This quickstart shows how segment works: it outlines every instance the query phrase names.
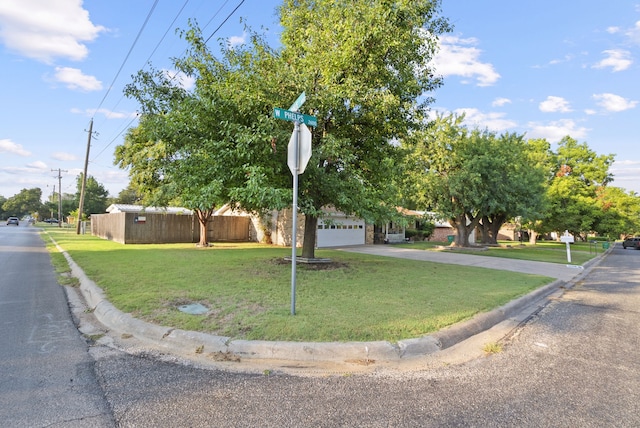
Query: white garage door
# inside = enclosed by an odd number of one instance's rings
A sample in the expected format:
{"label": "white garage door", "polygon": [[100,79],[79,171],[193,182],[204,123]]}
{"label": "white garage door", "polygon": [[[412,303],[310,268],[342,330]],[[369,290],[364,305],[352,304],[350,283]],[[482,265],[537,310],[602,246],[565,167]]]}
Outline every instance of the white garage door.
{"label": "white garage door", "polygon": [[317,248],[356,245],[365,245],[365,224],[364,220],[349,218],[340,218],[329,221],[318,220],[317,237]]}

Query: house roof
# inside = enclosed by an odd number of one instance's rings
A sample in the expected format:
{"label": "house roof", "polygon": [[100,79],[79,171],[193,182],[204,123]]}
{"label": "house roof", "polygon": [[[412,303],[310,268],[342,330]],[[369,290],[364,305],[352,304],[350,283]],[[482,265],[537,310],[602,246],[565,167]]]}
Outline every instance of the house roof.
{"label": "house roof", "polygon": [[452,228],[451,224],[446,220],[442,219],[438,214],[434,212],[422,211],[409,210],[404,208],[398,207],[398,211],[402,214],[408,216],[423,217],[429,219],[437,227]]}
{"label": "house roof", "polygon": [[193,211],[183,207],[145,207],[141,205],[119,204],[112,204],[105,210],[109,213],[118,213],[122,212],[135,213],[141,213],[139,212],[150,213],[175,214],[193,215]]}

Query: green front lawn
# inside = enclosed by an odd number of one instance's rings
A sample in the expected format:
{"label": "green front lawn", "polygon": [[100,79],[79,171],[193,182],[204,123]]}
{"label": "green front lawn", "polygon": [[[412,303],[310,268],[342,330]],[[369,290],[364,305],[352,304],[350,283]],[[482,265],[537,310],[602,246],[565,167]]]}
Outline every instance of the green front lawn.
{"label": "green front lawn", "polygon": [[[291,290],[291,265],[282,259],[290,254],[290,249],[251,243],[218,243],[207,249],[197,248],[192,244],[143,245],[124,245],[86,235],[76,235],[73,229],[45,228],[44,241],[54,238],[106,293],[110,301],[121,310],[144,320],[172,327],[252,340],[323,341],[346,341],[397,340],[425,335],[506,303],[552,281],[547,277],[486,269],[363,255],[331,250],[317,250],[315,256],[334,260],[331,265],[297,265],[296,316],[290,314]],[[199,302],[211,309],[207,315],[191,315],[178,311],[178,306]],[[59,257],[52,245],[53,258]]]}

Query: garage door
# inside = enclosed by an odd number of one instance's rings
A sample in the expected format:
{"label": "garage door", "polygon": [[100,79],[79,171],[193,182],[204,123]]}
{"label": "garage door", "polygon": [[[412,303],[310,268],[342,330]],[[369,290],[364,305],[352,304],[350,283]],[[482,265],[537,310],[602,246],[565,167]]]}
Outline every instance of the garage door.
{"label": "garage door", "polygon": [[364,220],[352,218],[340,218],[329,221],[325,220],[318,220],[317,237],[317,248],[356,245],[365,245],[365,224]]}

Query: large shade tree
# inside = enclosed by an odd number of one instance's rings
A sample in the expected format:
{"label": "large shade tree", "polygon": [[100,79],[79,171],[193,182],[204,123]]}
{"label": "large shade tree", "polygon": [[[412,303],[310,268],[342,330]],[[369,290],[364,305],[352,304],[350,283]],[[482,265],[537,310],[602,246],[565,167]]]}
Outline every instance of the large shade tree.
{"label": "large shade tree", "polygon": [[[108,198],[109,194],[105,187],[92,176],[90,174],[87,178],[85,185],[85,189],[83,209],[84,214],[88,215],[105,213],[108,206]],[[78,207],[82,188],[83,175],[81,172],[77,178],[77,191],[74,197],[74,205]]]}
{"label": "large shade tree", "polygon": [[124,143],[116,148],[116,162],[120,167],[129,169],[131,183],[144,195],[143,204],[165,206],[174,203],[194,210],[200,223],[200,245],[208,246],[206,224],[215,210],[228,203],[240,206],[250,211],[258,211],[264,208],[281,206],[286,192],[274,187],[270,180],[281,168],[282,160],[275,157],[272,148],[274,133],[270,117],[251,111],[251,99],[239,100],[239,93],[247,91],[246,85],[256,90],[260,80],[249,74],[250,65],[271,57],[270,50],[256,37],[250,49],[231,49],[222,47],[222,59],[217,59],[211,54],[196,26],[183,34],[191,46],[185,58],[173,61],[177,70],[195,78],[195,88],[188,90],[174,77],[160,70],[140,71],[125,92],[140,103],[141,116],[138,126],[129,130]]}
{"label": "large shade tree", "polygon": [[17,194],[5,200],[2,206],[6,216],[16,216],[20,217],[38,212],[42,207],[41,196],[42,198],[42,192],[40,188],[35,188],[27,189],[23,189]]}
{"label": "large shade tree", "polygon": [[418,204],[438,213],[442,218],[447,219],[456,230],[455,246],[468,246],[471,232],[477,227],[481,218],[481,208],[483,204],[482,172],[469,167],[469,163],[478,155],[482,155],[486,147],[486,140],[479,131],[471,132],[462,125],[463,117],[438,115],[424,132],[416,132],[403,142],[407,153],[408,172],[406,176],[407,194],[415,198]]}
{"label": "large shade tree", "polygon": [[518,216],[532,216],[541,210],[544,190],[544,171],[529,160],[530,149],[522,135],[506,133],[499,136],[486,130],[468,129],[462,125],[464,116],[438,115],[426,130],[414,134],[404,142],[407,157],[406,194],[414,198],[417,204],[437,213],[443,218],[448,220],[456,230],[455,246],[468,246],[471,233],[477,228],[482,231],[482,242],[495,244],[500,227],[508,220]]}
{"label": "large shade tree", "polygon": [[567,230],[574,235],[585,239],[588,233],[596,231],[599,222],[602,217],[602,207],[598,202],[598,194],[614,179],[609,169],[615,158],[614,154],[600,155],[588,147],[587,143],[579,143],[573,138],[566,136],[558,143],[558,147],[555,153],[555,174],[550,183],[547,194],[549,203],[544,221],[545,225],[549,230],[561,232]]}
{"label": "large shade tree", "polygon": [[640,231],[640,197],[633,191],[627,192],[622,188],[610,186],[606,186],[598,189],[597,194],[597,204],[601,210],[595,230],[599,235],[608,237],[615,239],[628,235],[637,235]]}
{"label": "large shade tree", "polygon": [[505,133],[498,136],[493,134],[486,135],[490,149],[486,154],[477,159],[484,159],[485,173],[483,175],[485,200],[480,225],[482,233],[481,242],[491,244],[497,244],[498,233],[505,222],[517,218],[538,218],[545,208],[545,168],[535,162],[535,146],[530,145],[523,135],[519,135],[512,133]]}
{"label": "large shade tree", "polygon": [[132,181],[152,199],[166,202],[174,198],[195,209],[202,222],[216,205],[231,202],[250,210],[281,208],[284,194],[291,200],[291,175],[286,166],[286,147],[293,127],[272,117],[274,107],[287,107],[303,90],[308,96],[302,111],[316,116],[319,124],[312,131],[313,154],[305,173],[300,177],[298,209],[306,215],[302,256],[315,257],[315,234],[318,219],[327,205],[374,222],[396,213],[392,176],[397,172],[397,146],[392,143],[422,125],[422,113],[431,100],[427,95],[442,83],[433,76],[428,65],[435,52],[438,35],[449,30],[447,20],[438,16],[441,1],[408,2],[368,1],[310,1],[288,0],[278,9],[283,32],[279,50],[270,49],[261,38],[253,33],[249,45],[233,48],[223,47],[221,59],[214,57],[196,28],[185,33],[191,47],[186,56],[175,63],[176,69],[195,78],[196,86],[192,92],[183,89],[160,71],[139,73],[127,93],[140,101],[142,114],[139,126],[129,132],[125,144],[116,151],[116,163],[130,170]]}
{"label": "large shade tree", "polygon": [[415,2],[378,0],[362,1],[308,0],[286,0],[279,10],[280,22],[283,29],[281,55],[284,79],[280,85],[284,88],[278,104],[285,106],[301,92],[306,91],[307,101],[302,110],[318,118],[318,126],[312,131],[313,155],[305,173],[300,178],[299,208],[305,215],[305,231],[302,253],[303,257],[314,257],[316,223],[327,205],[349,214],[354,214],[373,222],[387,219],[397,212],[395,208],[397,192],[391,185],[394,175],[399,169],[399,151],[392,141],[406,137],[411,130],[421,127],[425,107],[433,100],[428,95],[441,84],[441,80],[433,76],[429,63],[436,51],[438,35],[450,30],[447,20],[439,16],[440,0]]}

